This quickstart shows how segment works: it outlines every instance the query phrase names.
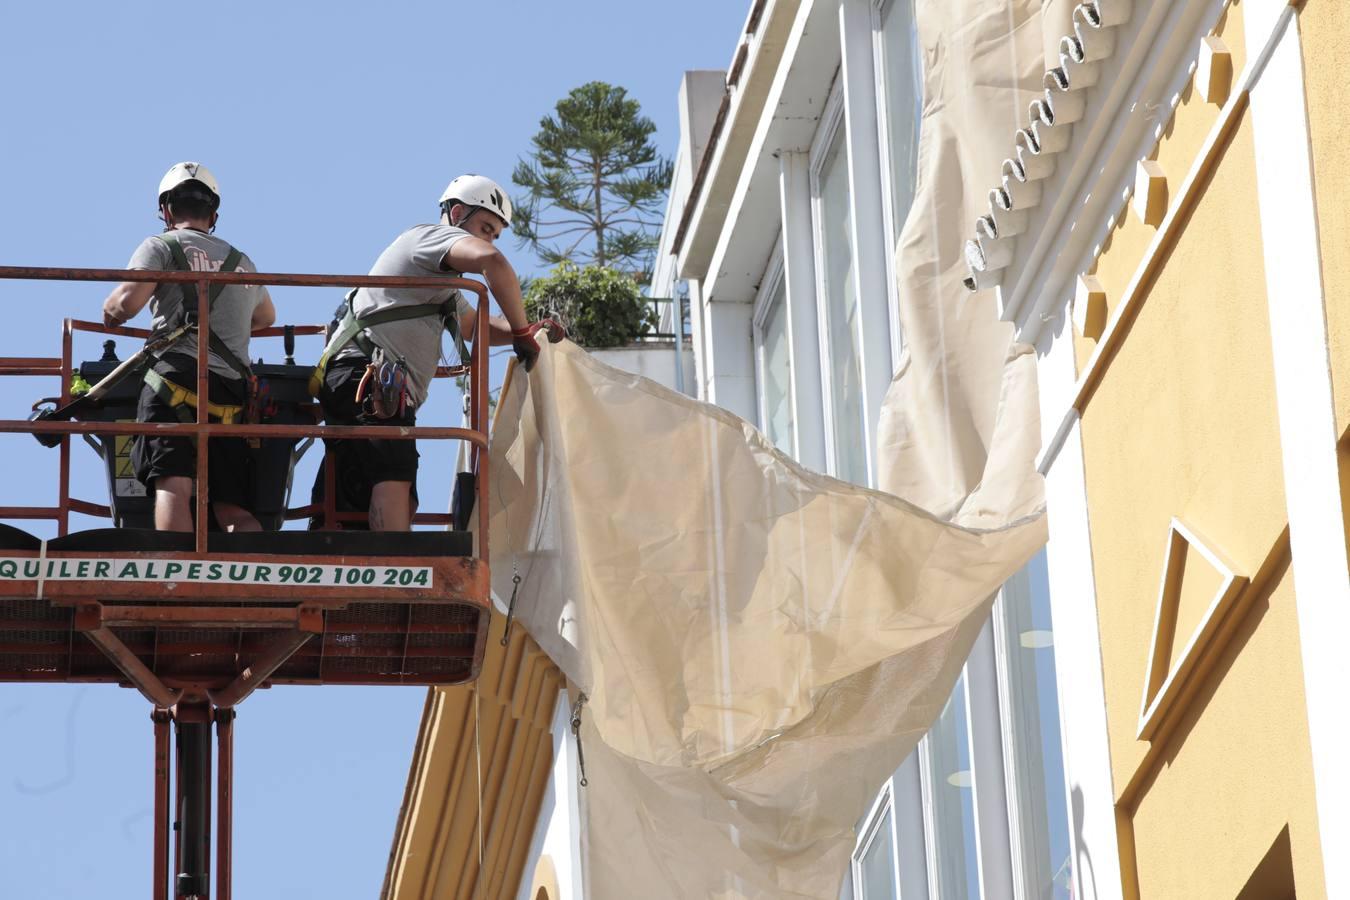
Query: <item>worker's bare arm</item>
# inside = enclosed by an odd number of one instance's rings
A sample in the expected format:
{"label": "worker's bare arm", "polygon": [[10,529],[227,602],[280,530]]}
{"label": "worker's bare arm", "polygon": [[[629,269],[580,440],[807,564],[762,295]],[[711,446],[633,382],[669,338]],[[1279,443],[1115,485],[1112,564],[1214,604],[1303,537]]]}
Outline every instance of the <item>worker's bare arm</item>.
{"label": "worker's bare arm", "polygon": [[[509,345],[513,343],[512,327],[507,320],[499,316],[489,316],[489,343],[494,346]],[[459,318],[460,333],[467,341],[472,341],[476,335],[475,329],[477,315],[476,311],[469,310],[460,313]]]}
{"label": "worker's bare arm", "polygon": [[106,326],[114,326],[122,324],[137,315],[148,302],[157,287],[156,283],[124,282],[118,284],[111,292],[103,304],[103,321]]}
{"label": "worker's bare arm", "polygon": [[522,329],[528,325],[518,278],[506,257],[491,243],[478,237],[468,237],[454,243],[447,252],[444,261],[446,268],[456,271],[482,275],[511,328]]}
{"label": "worker's bare arm", "polygon": [[253,310],[251,321],[251,330],[257,330],[272,326],[276,319],[276,311],[272,300],[266,287],[259,288],[263,293],[263,299]]}

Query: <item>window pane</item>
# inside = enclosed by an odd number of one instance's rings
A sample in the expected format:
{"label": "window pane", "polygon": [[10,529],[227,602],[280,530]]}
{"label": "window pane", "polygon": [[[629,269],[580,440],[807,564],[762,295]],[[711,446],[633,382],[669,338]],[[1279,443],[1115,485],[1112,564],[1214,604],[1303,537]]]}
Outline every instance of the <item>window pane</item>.
{"label": "window pane", "polygon": [[884,120],[886,124],[888,167],[892,221],[896,233],[891,238],[896,239],[911,206],[917,169],[917,156],[922,94],[922,63],[914,21],[913,0],[889,0],[881,15],[881,61],[884,89]]}
{"label": "window pane", "polygon": [[860,881],[859,900],[896,900],[894,868],[894,845],[892,837],[892,814],[889,807],[878,824],[869,844],[859,862]]}
{"label": "window pane", "polygon": [[1070,848],[1055,670],[1046,557],[1044,549],[1005,585],[1003,603],[1014,744],[1020,846],[1031,896],[1067,900],[1070,896]]}
{"label": "window pane", "polygon": [[928,751],[932,776],[931,795],[937,863],[937,896],[944,898],[964,898],[979,900],[979,882],[969,734],[963,674],[928,737]]}
{"label": "window pane", "polygon": [[780,279],[768,305],[762,327],[761,340],[762,363],[761,370],[765,433],[778,448],[789,454],[794,454],[794,430],[795,426],[790,385],[790,361],[787,323],[785,281]]}
{"label": "window pane", "polygon": [[864,444],[859,325],[851,235],[850,191],[843,128],[839,127],[819,171],[819,207],[827,312],[826,326],[829,340],[832,406],[837,477],[860,484],[867,484]]}

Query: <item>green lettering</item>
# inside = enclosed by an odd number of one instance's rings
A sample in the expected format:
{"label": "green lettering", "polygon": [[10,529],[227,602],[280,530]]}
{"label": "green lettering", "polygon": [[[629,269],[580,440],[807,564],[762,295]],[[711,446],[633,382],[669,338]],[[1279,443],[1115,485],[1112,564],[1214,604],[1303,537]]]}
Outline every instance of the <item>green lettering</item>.
{"label": "green lettering", "polygon": [[182,571],[183,567],[181,563],[173,562],[168,562],[165,567],[164,578],[167,580],[171,579],[180,572]]}
{"label": "green lettering", "polygon": [[231,564],[229,570],[229,580],[233,582],[242,581],[246,579],[250,568],[246,565],[238,566]]}
{"label": "green lettering", "polygon": [[190,581],[194,581],[199,579],[201,575],[202,563],[193,563],[188,566],[187,579]]}
{"label": "green lettering", "polygon": [[137,579],[139,575],[137,564],[133,561],[129,561],[123,565],[117,576],[118,579]]}
{"label": "green lettering", "polygon": [[213,563],[209,565],[207,578],[211,581],[218,581],[222,576],[222,565],[218,563]]}
{"label": "green lettering", "polygon": [[88,560],[81,560],[78,564],[76,572],[76,576],[82,579],[88,577],[90,564]]}
{"label": "green lettering", "polygon": [[145,579],[153,579],[157,577],[157,574],[155,568],[155,561],[151,561],[147,563],[147,567],[145,571]]}
{"label": "green lettering", "polygon": [[255,580],[259,583],[268,583],[270,578],[271,570],[271,566],[258,565],[255,569]]}
{"label": "green lettering", "polygon": [[105,579],[110,575],[111,565],[108,561],[99,561],[95,563],[94,574],[94,578],[99,579]]}

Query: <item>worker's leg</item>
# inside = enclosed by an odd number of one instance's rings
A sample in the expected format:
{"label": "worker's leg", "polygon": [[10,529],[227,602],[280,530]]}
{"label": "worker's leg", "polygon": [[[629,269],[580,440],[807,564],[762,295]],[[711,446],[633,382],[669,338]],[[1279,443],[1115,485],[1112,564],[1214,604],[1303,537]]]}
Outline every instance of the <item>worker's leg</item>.
{"label": "worker's leg", "polygon": [[262,530],[261,525],[251,512],[239,505],[232,503],[212,503],[212,509],[217,522],[226,532],[253,532]]}
{"label": "worker's leg", "polygon": [[155,496],[154,519],[156,529],[166,531],[193,532],[192,502],[194,498],[193,481],[190,477],[178,476],[162,476],[154,479]]}
{"label": "worker's leg", "polygon": [[[419,456],[412,440],[334,440],[339,511],[344,507],[366,511],[370,530],[404,532],[410,530],[417,503],[415,484]],[[375,425],[406,428],[415,425],[415,414],[411,412],[389,419],[368,418],[355,399],[356,389],[365,370],[366,360],[338,360],[328,370],[320,397],[328,425]],[[314,493],[316,499],[323,495],[317,487]]]}
{"label": "worker's leg", "polygon": [[[196,451],[189,439],[154,436],[139,436],[133,440],[131,459],[135,475],[154,497],[154,525],[157,530],[187,532],[193,531],[193,510]],[[139,422],[176,423],[180,420],[175,410],[164,402],[148,387],[142,387],[136,416]]]}
{"label": "worker's leg", "polygon": [[210,490],[209,497],[215,519],[221,528],[228,532],[262,531],[261,525],[250,509],[254,500],[254,478],[252,456],[246,440],[237,438],[215,438],[209,442],[210,452],[208,463]]}
{"label": "worker's leg", "polygon": [[372,531],[410,531],[414,508],[412,500],[412,482],[385,480],[377,483],[373,486],[369,514],[369,524]]}

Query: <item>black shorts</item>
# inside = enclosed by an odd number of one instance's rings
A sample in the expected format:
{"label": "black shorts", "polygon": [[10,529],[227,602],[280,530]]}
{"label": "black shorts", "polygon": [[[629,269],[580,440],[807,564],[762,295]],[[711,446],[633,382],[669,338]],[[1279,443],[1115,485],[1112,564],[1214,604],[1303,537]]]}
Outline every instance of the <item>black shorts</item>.
{"label": "black shorts", "polygon": [[[242,438],[214,438],[209,441],[208,477],[210,501],[235,504],[247,508],[252,504],[252,458],[246,440]],[[197,451],[190,438],[138,436],[132,444],[132,462],[136,477],[153,493],[157,478],[176,476],[195,478]],[[178,411],[165,402],[152,388],[145,384],[138,399],[137,422],[180,423],[182,419]],[[164,377],[181,386],[196,385],[196,360],[180,354],[167,354],[155,368]],[[225,378],[213,372],[209,374],[209,393],[211,402],[226,405],[243,405],[246,401],[246,388],[242,380]],[[195,408],[183,407],[195,418]]]}
{"label": "black shorts", "polygon": [[[419,455],[413,440],[326,440],[335,462],[336,509],[341,512],[364,512],[369,510],[373,485],[387,481],[404,481],[412,483],[412,499],[415,507],[417,500],[416,483]],[[385,419],[364,416],[356,399],[356,393],[369,361],[361,356],[334,360],[327,368],[319,396],[327,425],[405,427],[415,425],[415,411],[410,410],[401,415]],[[312,503],[323,503],[325,472],[321,466],[312,493]],[[364,527],[361,523],[344,523],[343,528]]]}

